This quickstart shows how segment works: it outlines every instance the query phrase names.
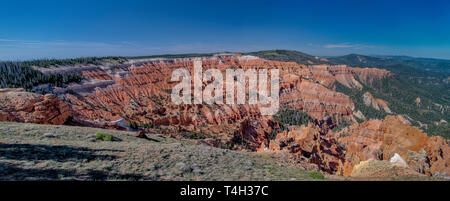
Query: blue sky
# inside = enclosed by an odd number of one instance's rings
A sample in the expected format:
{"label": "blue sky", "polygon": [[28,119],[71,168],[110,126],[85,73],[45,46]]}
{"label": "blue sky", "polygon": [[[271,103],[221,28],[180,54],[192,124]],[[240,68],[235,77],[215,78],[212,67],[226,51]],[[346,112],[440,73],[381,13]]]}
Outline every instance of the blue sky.
{"label": "blue sky", "polygon": [[0,0],[0,60],[17,60],[39,58],[56,58],[117,55],[130,56],[175,53],[198,53],[224,51],[238,51],[242,52],[271,49],[292,49],[319,56],[330,56],[354,53],[373,55],[406,55],[419,57],[450,58],[450,0],[368,1],[363,0],[293,1],[213,1],[133,1],[98,0],[94,1],[77,0],[73,1],[24,1],[18,0],[10,1]]}

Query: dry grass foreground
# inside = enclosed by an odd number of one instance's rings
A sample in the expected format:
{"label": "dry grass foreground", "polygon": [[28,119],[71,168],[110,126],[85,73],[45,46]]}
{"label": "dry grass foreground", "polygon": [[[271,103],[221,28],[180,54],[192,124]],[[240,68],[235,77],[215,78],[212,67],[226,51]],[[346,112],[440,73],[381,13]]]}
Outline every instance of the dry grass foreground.
{"label": "dry grass foreground", "polygon": [[[159,134],[151,134],[148,139],[134,137],[134,133],[129,132],[83,127],[43,125],[22,123],[0,122],[0,180],[223,180],[345,180],[358,178],[340,177],[328,175],[324,176],[320,173],[306,170],[300,166],[289,162],[289,158],[286,154],[271,152],[258,153],[234,151],[193,144],[187,141],[182,141]],[[427,177],[387,177],[382,179],[397,180],[417,180],[432,179]]]}

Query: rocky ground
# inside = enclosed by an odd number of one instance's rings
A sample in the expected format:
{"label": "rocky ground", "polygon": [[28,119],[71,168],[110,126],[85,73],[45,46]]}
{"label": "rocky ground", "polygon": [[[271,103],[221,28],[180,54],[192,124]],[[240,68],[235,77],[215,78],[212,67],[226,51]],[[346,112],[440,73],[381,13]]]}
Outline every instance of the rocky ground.
{"label": "rocky ground", "polygon": [[[6,122],[0,122],[0,180],[324,180],[366,180],[371,178],[356,178],[325,175],[316,171],[309,171],[300,165],[292,163],[288,155],[281,152],[252,152],[234,151],[193,144],[189,141],[174,139],[157,133],[148,135],[149,139],[136,138],[132,132],[108,130],[84,127],[46,125]],[[433,180],[438,178],[410,175],[401,177],[389,176],[376,180]],[[111,134],[117,141],[105,141],[94,138],[97,133]]]}

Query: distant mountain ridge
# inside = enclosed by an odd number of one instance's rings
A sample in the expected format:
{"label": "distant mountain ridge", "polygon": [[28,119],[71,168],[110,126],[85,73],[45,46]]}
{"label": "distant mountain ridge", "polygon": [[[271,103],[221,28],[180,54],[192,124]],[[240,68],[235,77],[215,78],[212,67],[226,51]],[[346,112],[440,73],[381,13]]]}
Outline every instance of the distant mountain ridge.
{"label": "distant mountain ridge", "polygon": [[258,57],[269,60],[286,61],[291,61],[296,62],[302,64],[333,64],[330,62],[325,58],[310,55],[302,52],[289,50],[264,50],[266,51],[261,51],[245,53],[243,54],[256,56]]}
{"label": "distant mountain ridge", "polygon": [[407,56],[392,56],[388,55],[378,56],[370,56],[358,54],[351,54],[340,56],[336,56],[320,57],[307,54],[299,51],[291,50],[265,50],[261,51],[242,53],[246,55],[252,55],[269,60],[288,61],[293,61],[298,63],[310,65],[321,64],[345,64],[350,66],[367,67],[378,67],[398,65],[403,65],[426,71],[450,74],[450,60],[430,58],[419,58]]}
{"label": "distant mountain ridge", "polygon": [[441,59],[425,58],[418,58],[406,56],[370,56],[355,54],[351,54],[347,55],[334,57],[327,57],[328,60],[335,63],[344,63],[348,65],[355,65],[363,67],[373,67],[395,65],[404,65],[423,70],[442,73],[443,72],[449,74],[450,72],[450,60]]}

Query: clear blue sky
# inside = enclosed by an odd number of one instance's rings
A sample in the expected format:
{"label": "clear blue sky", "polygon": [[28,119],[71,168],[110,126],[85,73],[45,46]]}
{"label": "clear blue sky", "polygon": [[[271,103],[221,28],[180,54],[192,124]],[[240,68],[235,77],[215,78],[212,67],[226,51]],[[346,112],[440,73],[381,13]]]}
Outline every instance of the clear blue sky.
{"label": "clear blue sky", "polygon": [[120,1],[110,0],[42,1],[0,0],[0,60],[11,60],[37,58],[58,58],[88,56],[120,55],[124,56],[175,53],[195,53],[226,51],[250,51],[272,49],[293,49],[314,55],[325,56],[341,55],[352,53],[375,55],[405,55],[421,57],[450,58],[450,0],[422,1],[414,0],[394,1],[373,0],[323,1],[222,1],[136,1],[132,0]]}

